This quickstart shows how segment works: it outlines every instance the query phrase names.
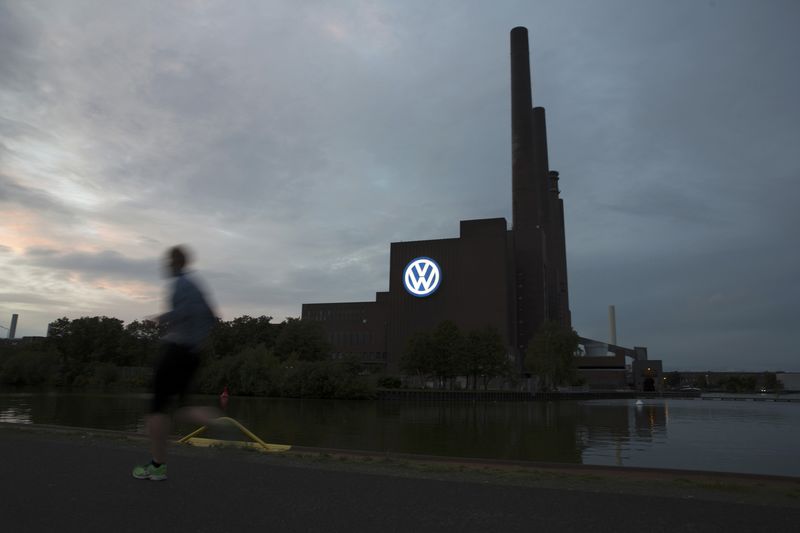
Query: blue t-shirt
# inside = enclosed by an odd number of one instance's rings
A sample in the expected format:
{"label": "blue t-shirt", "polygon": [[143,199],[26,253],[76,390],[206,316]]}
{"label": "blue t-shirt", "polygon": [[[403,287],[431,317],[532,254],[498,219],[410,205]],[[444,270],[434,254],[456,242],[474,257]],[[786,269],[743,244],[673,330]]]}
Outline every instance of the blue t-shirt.
{"label": "blue t-shirt", "polygon": [[209,334],[215,322],[215,317],[205,297],[194,280],[186,273],[181,273],[175,277],[171,299],[171,310],[161,316],[160,320],[167,324],[167,331],[163,340],[194,348],[199,347]]}

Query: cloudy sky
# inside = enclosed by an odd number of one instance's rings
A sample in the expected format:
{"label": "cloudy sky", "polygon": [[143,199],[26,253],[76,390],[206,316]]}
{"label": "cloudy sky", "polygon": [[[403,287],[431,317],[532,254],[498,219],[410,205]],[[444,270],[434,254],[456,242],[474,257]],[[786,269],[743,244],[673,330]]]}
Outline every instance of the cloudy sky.
{"label": "cloudy sky", "polygon": [[0,0],[0,325],[8,327],[12,312],[20,313],[18,335],[43,335],[49,322],[61,316],[110,315],[128,321],[160,310],[164,293],[158,259],[169,244],[188,243],[198,255],[197,266],[226,319],[241,315],[298,316],[303,302],[373,300],[375,291],[388,290],[389,242],[458,236],[458,220],[511,216],[509,30],[518,24],[530,28],[535,104],[547,108],[551,168],[559,170],[565,206],[571,305],[575,328],[584,336],[607,340],[607,305],[616,304],[619,344],[648,346],[651,357],[664,359],[666,369],[800,370],[800,351],[793,339],[798,325],[800,196],[800,3],[793,0],[533,1],[207,1],[141,2]]}

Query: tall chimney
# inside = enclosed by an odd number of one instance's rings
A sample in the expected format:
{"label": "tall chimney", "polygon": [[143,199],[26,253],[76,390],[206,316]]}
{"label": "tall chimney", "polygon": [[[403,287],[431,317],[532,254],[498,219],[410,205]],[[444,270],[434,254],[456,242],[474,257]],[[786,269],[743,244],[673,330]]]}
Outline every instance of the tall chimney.
{"label": "tall chimney", "polygon": [[8,337],[10,339],[14,339],[15,337],[16,328],[18,319],[18,314],[14,313],[16,314],[12,314],[12,316]]}
{"label": "tall chimney", "polygon": [[544,107],[534,107],[531,112],[532,144],[533,165],[531,178],[535,192],[535,196],[537,216],[537,224],[543,228],[550,238],[553,233],[548,218],[549,211],[548,206],[549,188],[549,169],[545,112]]}
{"label": "tall chimney", "polygon": [[516,27],[511,30],[510,38],[511,42],[511,111],[512,133],[512,228],[517,229],[522,222],[525,213],[529,211],[531,206],[526,204],[526,199],[532,194],[524,192],[535,190],[532,179],[533,161],[532,117],[531,113],[532,105],[532,98],[528,35],[527,29],[523,27]]}
{"label": "tall chimney", "polygon": [[610,304],[608,309],[609,323],[609,343],[613,345],[617,345],[616,323],[615,314],[615,306]]}
{"label": "tall chimney", "polygon": [[519,357],[518,361],[521,368],[527,346],[539,327],[548,317],[547,281],[545,276],[546,248],[543,213],[543,204],[547,201],[546,173],[541,173],[542,164],[546,165],[546,152],[545,128],[543,110],[532,108],[531,72],[527,28],[515,27],[510,32],[511,84],[512,165],[512,215],[515,279],[516,318],[515,323],[516,350]]}

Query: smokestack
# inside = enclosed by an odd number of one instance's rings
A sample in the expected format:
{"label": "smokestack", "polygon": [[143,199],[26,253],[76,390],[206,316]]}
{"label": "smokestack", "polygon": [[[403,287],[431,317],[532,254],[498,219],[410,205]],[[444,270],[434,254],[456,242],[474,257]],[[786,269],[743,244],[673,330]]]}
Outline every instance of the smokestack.
{"label": "smokestack", "polygon": [[549,190],[549,169],[545,112],[544,107],[534,107],[531,114],[533,169],[532,178],[534,182],[537,214],[537,224],[544,228],[552,233],[550,225],[548,204]]}
{"label": "smokestack", "polygon": [[514,27],[510,34],[512,152],[512,218],[515,271],[515,287],[516,309],[515,332],[520,368],[523,354],[530,340],[544,321],[549,318],[551,305],[549,294],[553,276],[546,275],[547,251],[548,246],[545,236],[545,203],[548,199],[546,141],[545,125],[543,109],[533,107],[528,31],[523,27]]}
{"label": "smokestack", "polygon": [[617,345],[616,327],[615,310],[615,305],[610,305],[608,309],[609,323],[609,332],[610,338],[609,343],[613,345]]}
{"label": "smokestack", "polygon": [[510,36],[511,46],[511,111],[512,133],[512,225],[514,229],[518,228],[526,211],[530,211],[530,205],[526,205],[525,201],[529,194],[523,194],[524,190],[533,190],[534,186],[531,173],[533,165],[532,144],[532,99],[528,35],[527,29],[523,27],[516,27],[511,30]]}
{"label": "smokestack", "polygon": [[12,314],[12,316],[8,337],[10,339],[14,339],[15,337],[16,328],[18,319],[18,314]]}

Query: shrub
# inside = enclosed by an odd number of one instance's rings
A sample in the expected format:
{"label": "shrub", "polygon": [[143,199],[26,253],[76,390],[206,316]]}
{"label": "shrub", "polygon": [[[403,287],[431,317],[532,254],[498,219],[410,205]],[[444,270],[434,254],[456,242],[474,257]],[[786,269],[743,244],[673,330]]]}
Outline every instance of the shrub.
{"label": "shrub", "polygon": [[118,381],[119,375],[118,369],[114,364],[105,362],[103,363],[97,363],[92,366],[92,371],[88,381],[90,386],[97,386],[104,387],[112,384]]}
{"label": "shrub", "polygon": [[54,384],[58,382],[60,369],[58,355],[53,351],[37,351],[21,350],[6,354],[0,362],[0,382],[13,385],[43,385]]}
{"label": "shrub", "polygon": [[396,389],[401,387],[402,383],[400,379],[396,377],[392,376],[384,376],[378,379],[377,386],[381,388],[392,389]]}

